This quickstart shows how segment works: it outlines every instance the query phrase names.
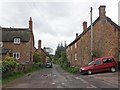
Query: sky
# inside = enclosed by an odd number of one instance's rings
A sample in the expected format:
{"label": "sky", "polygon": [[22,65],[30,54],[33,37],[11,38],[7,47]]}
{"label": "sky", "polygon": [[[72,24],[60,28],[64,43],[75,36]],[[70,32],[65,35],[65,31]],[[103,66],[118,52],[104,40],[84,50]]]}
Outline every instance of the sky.
{"label": "sky", "polygon": [[38,40],[42,40],[42,47],[49,47],[53,49],[55,51],[56,48],[59,43],[63,43],[66,41],[67,44],[69,44],[75,39],[76,35],[76,33],[80,34],[83,32],[83,28],[82,23],[85,21],[89,22],[88,23],[88,27],[90,24],[90,7],[94,8],[93,9],[93,13],[92,18],[93,16],[93,22],[96,20],[99,15],[99,13],[98,9],[100,5],[106,5],[106,16],[110,17],[117,25],[118,23],[118,4],[119,0],[24,0],[1,0],[0,3],[0,12],[1,10],[0,17],[0,25],[1,27],[5,27],[24,28],[28,28],[29,23],[29,18],[32,17],[33,23],[33,30],[35,41],[35,46],[37,49],[38,45]]}

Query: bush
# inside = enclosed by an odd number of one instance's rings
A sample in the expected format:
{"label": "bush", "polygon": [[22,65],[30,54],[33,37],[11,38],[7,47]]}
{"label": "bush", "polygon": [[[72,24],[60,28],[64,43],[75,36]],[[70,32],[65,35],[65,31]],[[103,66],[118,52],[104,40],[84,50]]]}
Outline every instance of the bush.
{"label": "bush", "polygon": [[79,72],[79,68],[71,67],[70,67],[66,69],[68,72],[74,74]]}
{"label": "bush", "polygon": [[35,63],[37,63],[41,61],[41,58],[40,54],[36,53],[33,54],[33,59]]}
{"label": "bush", "polygon": [[14,70],[17,65],[17,64],[16,60],[12,57],[6,57],[4,61],[3,59],[2,66],[2,70],[3,74],[8,73]]}

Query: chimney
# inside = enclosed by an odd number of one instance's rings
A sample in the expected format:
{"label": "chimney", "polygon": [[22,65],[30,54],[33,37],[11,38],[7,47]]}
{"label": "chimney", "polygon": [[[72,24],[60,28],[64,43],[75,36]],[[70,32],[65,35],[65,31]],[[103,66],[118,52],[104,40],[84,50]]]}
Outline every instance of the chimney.
{"label": "chimney", "polygon": [[30,17],[29,24],[29,28],[32,32],[33,27],[32,26],[32,18]]}
{"label": "chimney", "polygon": [[99,17],[105,17],[106,15],[105,16],[106,13],[105,8],[107,7],[105,5],[101,5],[99,8]]}
{"label": "chimney", "polygon": [[41,40],[38,40],[38,49],[41,49]]}
{"label": "chimney", "polygon": [[83,23],[83,31],[87,30],[87,22],[85,20]]}
{"label": "chimney", "polygon": [[76,39],[78,37],[78,33],[76,33]]}

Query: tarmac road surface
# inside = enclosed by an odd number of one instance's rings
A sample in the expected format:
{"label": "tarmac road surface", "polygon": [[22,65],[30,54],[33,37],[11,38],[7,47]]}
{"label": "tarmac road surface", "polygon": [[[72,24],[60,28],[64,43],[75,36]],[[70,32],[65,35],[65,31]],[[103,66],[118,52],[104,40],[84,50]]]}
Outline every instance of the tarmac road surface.
{"label": "tarmac road surface", "polygon": [[[110,83],[109,80],[104,79],[105,78],[104,76],[103,78],[104,74],[85,75],[82,75],[78,74],[74,75],[70,74],[63,70],[57,65],[53,65],[53,68],[48,68],[32,73],[30,73],[20,78],[10,82],[5,85],[3,85],[3,88],[96,88],[100,90],[102,89],[100,88],[118,88],[118,81],[112,80],[111,79]],[[106,74],[104,75],[108,74],[110,78],[111,78],[109,73],[104,73]],[[117,78],[117,73],[116,76]],[[113,83],[111,82],[112,81],[113,81]],[[101,79],[102,77],[103,79]]]}

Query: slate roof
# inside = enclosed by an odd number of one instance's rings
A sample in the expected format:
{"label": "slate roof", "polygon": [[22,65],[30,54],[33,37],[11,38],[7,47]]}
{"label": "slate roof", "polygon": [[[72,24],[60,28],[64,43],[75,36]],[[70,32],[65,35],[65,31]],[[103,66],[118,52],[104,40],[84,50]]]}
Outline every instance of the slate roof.
{"label": "slate roof", "polygon": [[14,38],[20,38],[21,40],[21,42],[28,42],[30,38],[30,32],[29,28],[2,28],[2,41],[5,42],[13,42],[14,40]]}
{"label": "slate roof", "polygon": [[11,50],[7,48],[0,48],[0,54],[5,54]]}
{"label": "slate roof", "polygon": [[[70,43],[67,47],[70,46],[76,42],[86,33],[91,29],[91,26],[89,26],[86,31],[82,31],[84,32],[80,34],[74,41]],[[108,22],[112,24],[110,25],[112,25],[118,29],[120,32],[120,26],[118,25],[114,22],[108,17],[106,17]],[[98,17],[93,23],[93,27],[100,19],[100,17]]]}

